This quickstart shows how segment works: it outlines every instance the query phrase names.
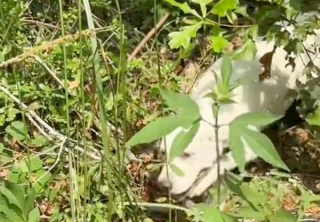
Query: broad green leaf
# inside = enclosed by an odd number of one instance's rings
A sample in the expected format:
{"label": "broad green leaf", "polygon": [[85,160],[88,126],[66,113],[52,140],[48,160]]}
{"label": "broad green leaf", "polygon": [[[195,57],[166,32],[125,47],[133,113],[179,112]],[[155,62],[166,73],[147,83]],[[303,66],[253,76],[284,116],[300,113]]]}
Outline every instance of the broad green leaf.
{"label": "broad green leaf", "polygon": [[260,205],[263,206],[268,201],[268,197],[266,194],[258,192],[258,191],[249,186],[249,183],[242,183],[241,185],[241,189],[244,194],[249,201],[254,204],[254,206],[258,209],[260,209]]}
{"label": "broad green leaf", "polygon": [[220,17],[225,17],[227,12],[227,11],[235,9],[239,2],[238,0],[221,0],[217,3],[216,3],[212,11],[210,11],[214,14],[218,15]]}
{"label": "broad green leaf", "polygon": [[9,203],[15,205],[21,209],[22,211],[23,197],[23,192],[21,188],[19,193],[18,194],[17,190],[13,189],[13,193],[11,190],[4,186],[0,186],[0,193],[8,199]]}
{"label": "broad green leaf", "polygon": [[31,171],[36,171],[42,168],[42,163],[43,165],[42,161],[39,156],[32,155],[30,158],[30,171],[33,172]]}
{"label": "broad green leaf", "polygon": [[187,131],[181,131],[177,136],[173,142],[172,147],[170,150],[170,155],[169,153],[170,159],[171,162],[174,158],[181,156],[184,152],[185,150],[191,142],[198,131],[198,130],[200,126],[200,122],[199,121],[192,125],[191,128]]}
{"label": "broad green leaf", "polygon": [[287,171],[290,171],[286,165],[284,163],[280,157],[273,144],[269,138],[265,135],[260,132],[255,131],[247,128],[243,128],[242,131],[242,135],[241,135],[244,140],[248,145],[254,152],[254,153],[267,162],[273,165],[274,166],[278,167]]}
{"label": "broad green leaf", "polygon": [[34,207],[34,203],[36,196],[36,192],[34,188],[32,187],[28,189],[24,203],[23,207],[23,211],[25,215],[28,215]]}
{"label": "broad green leaf", "polygon": [[238,219],[234,217],[231,215],[227,214],[223,212],[220,212],[222,216],[224,222],[238,222]]}
{"label": "broad green leaf", "polygon": [[21,172],[10,172],[9,177],[9,182],[15,183],[19,183],[18,182],[21,176]]}
{"label": "broad green leaf", "polygon": [[275,212],[272,217],[271,219],[270,217],[270,221],[275,222],[297,222],[297,218],[288,211],[282,208],[281,208]]}
{"label": "broad green leaf", "polygon": [[8,111],[7,116],[5,120],[7,121],[5,122],[11,122],[15,119],[17,114],[20,113],[20,110],[14,108],[10,108]]}
{"label": "broad green leaf", "polygon": [[28,218],[28,222],[39,222],[40,220],[40,213],[38,208],[37,207],[35,208],[29,213]]}
{"label": "broad green leaf", "polygon": [[180,8],[185,14],[192,14],[197,17],[200,18],[202,17],[196,12],[196,10],[190,8],[190,7],[186,2],[182,3],[177,2],[173,0],[164,0],[173,6]]}
{"label": "broad green leaf", "polygon": [[235,124],[246,125],[251,125],[260,127],[261,126],[265,126],[270,124],[278,120],[284,116],[277,116],[273,114],[264,112],[250,112],[241,115],[235,118],[235,119],[231,122]]}
{"label": "broad green leaf", "polygon": [[19,206],[18,207],[22,210],[23,210],[22,206],[24,205],[24,190],[22,186],[14,183],[6,182],[6,188],[11,191],[11,192],[15,197],[18,202],[19,202]]}
{"label": "broad green leaf", "polygon": [[24,157],[20,157],[19,159],[20,160],[16,162],[15,167],[16,167],[21,171],[24,173],[28,173],[29,171],[29,164],[28,166],[27,161]]}
{"label": "broad green leaf", "polygon": [[25,135],[26,127],[24,123],[20,121],[14,121],[4,130],[14,138],[20,141],[24,140],[25,139]]}
{"label": "broad green leaf", "polygon": [[256,44],[250,39],[248,39],[241,47],[234,52],[232,58],[235,60],[253,60],[255,58],[257,51]]}
{"label": "broad green leaf", "polygon": [[218,208],[214,206],[205,204],[197,204],[194,208],[200,215],[201,213],[201,221],[204,222],[224,222],[223,216],[222,215]]}
{"label": "broad green leaf", "polygon": [[132,136],[126,144],[127,148],[132,147],[136,145],[145,143],[149,143],[160,138],[165,136],[172,132],[175,129],[185,124],[186,120],[182,118],[178,118],[177,116],[170,116],[166,117],[161,117],[150,123],[144,127],[138,132],[133,136]]}
{"label": "broad green leaf", "polygon": [[104,216],[99,213],[95,213],[93,214],[94,216],[96,221],[99,222],[105,222]]}
{"label": "broad green leaf", "polygon": [[301,5],[303,0],[289,0],[289,3],[290,7],[291,7],[295,10],[299,12],[301,11]]}
{"label": "broad green leaf", "polygon": [[235,8],[234,12],[241,15],[245,17],[249,17],[248,13],[247,12],[247,8],[243,6],[239,6],[239,5]]}
{"label": "broad green leaf", "polygon": [[170,39],[169,45],[171,49],[179,48],[181,46],[185,48],[186,49],[188,49],[190,44],[191,44],[191,38],[195,38],[197,34],[197,31],[201,28],[202,24],[202,22],[199,22],[193,25],[187,26],[182,27],[182,31],[171,32],[168,36],[169,36],[171,40]]}
{"label": "broad green leaf", "polygon": [[32,145],[37,147],[45,145],[48,140],[47,139],[47,138],[41,135],[36,136],[32,141],[31,140]]}
{"label": "broad green leaf", "polygon": [[177,175],[181,177],[184,176],[185,171],[184,173],[180,168],[175,165],[175,164],[172,163],[169,165],[172,171]]}
{"label": "broad green leaf", "polygon": [[318,108],[315,112],[313,116],[308,118],[306,118],[306,121],[311,125],[320,126],[320,108]]}
{"label": "broad green leaf", "polygon": [[286,3],[281,5],[284,6],[286,9],[286,17],[289,18],[294,18],[295,15],[297,15],[297,12],[301,12],[301,6],[302,0],[289,0],[289,2],[286,1]]}
{"label": "broad green leaf", "polygon": [[[1,222],[3,221],[14,222],[12,221],[17,222],[24,222],[21,217],[21,215],[18,215],[13,209],[9,209],[8,206],[1,204],[0,205],[0,215],[3,216],[3,213],[5,215],[4,218],[9,218],[9,220],[1,220],[4,219],[0,217],[1,221],[0,219]],[[0,197],[1,199],[1,195]]]}
{"label": "broad green leaf", "polygon": [[[10,218],[2,212],[1,214],[0,212],[0,221],[5,222],[12,222],[12,219],[8,219]],[[1,62],[1,58],[0,56],[0,60]],[[1,205],[0,207],[1,209]]]}
{"label": "broad green leaf", "polygon": [[258,36],[258,25],[253,25],[249,30],[249,34],[253,40],[256,40]]}
{"label": "broad green leaf", "polygon": [[231,149],[232,153],[232,155],[238,167],[240,172],[244,172],[246,162],[245,161],[245,152],[244,148],[245,145],[241,139],[242,132],[240,127],[231,123],[230,125],[229,132],[229,145]]}
{"label": "broad green leaf", "polygon": [[259,204],[263,204],[267,201],[267,197],[263,195],[249,187],[247,183],[241,183],[235,178],[230,174],[227,174],[224,178],[224,180],[228,188],[233,192],[243,199],[254,211],[258,212],[262,212],[262,210]]}
{"label": "broad green leaf", "polygon": [[49,181],[52,175],[51,173],[43,169],[40,170],[35,173],[35,177],[36,176],[38,182],[43,186],[44,185]]}
{"label": "broad green leaf", "polygon": [[210,38],[211,46],[214,52],[220,53],[224,51],[229,45],[229,43],[224,37],[220,36],[211,36]]}
{"label": "broad green leaf", "polygon": [[226,56],[224,56],[222,60],[221,74],[222,76],[222,84],[226,86],[230,84],[229,83],[232,73],[232,63],[230,57]]}
{"label": "broad green leaf", "polygon": [[191,123],[200,118],[201,117],[199,109],[199,107],[188,95],[176,93],[175,92],[162,89],[159,89],[161,95],[165,102],[169,107],[170,108],[177,111],[178,116],[185,119],[189,119]]}
{"label": "broad green leaf", "polygon": [[255,112],[251,112],[242,115],[234,119],[230,124],[229,137],[230,138],[229,142],[232,149],[232,153],[235,160],[238,165],[240,171],[243,171],[245,166],[245,159],[244,152],[245,148],[249,148],[253,150],[255,154],[274,166],[287,170],[289,170],[285,164],[284,164],[269,138],[261,133],[251,129],[252,125],[258,126],[263,125],[267,125],[275,121],[281,117],[273,115],[272,114]]}
{"label": "broad green leaf", "polygon": [[264,221],[266,219],[265,216],[264,212],[260,212],[253,209],[249,207],[245,207],[247,206],[243,207],[238,211],[236,215],[239,217],[244,218],[252,219],[260,221]]}

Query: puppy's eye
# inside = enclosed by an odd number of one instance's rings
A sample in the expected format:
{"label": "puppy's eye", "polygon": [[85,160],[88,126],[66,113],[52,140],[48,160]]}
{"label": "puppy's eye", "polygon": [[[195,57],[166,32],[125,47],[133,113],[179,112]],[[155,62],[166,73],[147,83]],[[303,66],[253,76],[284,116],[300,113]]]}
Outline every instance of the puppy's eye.
{"label": "puppy's eye", "polygon": [[165,151],[161,151],[160,154],[159,153],[160,158],[165,158]]}

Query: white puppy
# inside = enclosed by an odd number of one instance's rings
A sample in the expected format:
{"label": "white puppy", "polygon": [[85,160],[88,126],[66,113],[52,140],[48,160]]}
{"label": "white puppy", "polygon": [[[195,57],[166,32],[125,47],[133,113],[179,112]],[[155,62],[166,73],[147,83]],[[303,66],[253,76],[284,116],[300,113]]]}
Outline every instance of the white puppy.
{"label": "white puppy", "polygon": [[[260,111],[264,111],[279,115],[283,115],[293,102],[296,86],[296,80],[306,83],[306,78],[302,75],[306,65],[310,60],[309,55],[305,53],[294,59],[296,66],[294,70],[290,65],[286,66],[288,62],[285,58],[287,54],[282,48],[277,48],[273,57],[271,69],[271,78],[259,82],[259,75],[261,72],[261,64],[259,60],[264,54],[273,50],[274,43],[269,43],[260,39],[256,43],[258,51],[255,60],[249,61],[232,61],[233,72],[231,82],[241,78],[247,78],[252,79],[250,83],[242,85],[234,90],[235,96],[232,98],[236,103],[221,106],[218,121],[218,125],[225,125],[219,129],[219,141],[220,148],[228,146],[228,138],[229,128],[227,124],[231,122],[234,118],[247,112]],[[205,177],[192,191],[188,193],[189,197],[201,195],[217,178],[217,171],[214,163],[217,159],[217,155],[215,149],[215,133],[214,128],[204,121],[201,121],[199,130],[185,151],[184,155],[176,158],[171,162],[185,173],[183,176],[176,175],[171,168],[164,166],[158,178],[158,182],[165,186],[170,186],[172,194],[180,194],[186,192],[193,184],[202,170],[210,168],[209,172]],[[202,118],[214,125],[214,119],[212,109],[213,100],[204,96],[210,91],[215,82],[213,72],[217,73],[217,76],[221,76],[222,59],[219,59],[204,73],[190,95],[199,106]],[[163,140],[159,148],[163,151],[167,149],[168,156],[174,139],[183,130],[187,130],[179,127],[167,136],[165,145]],[[237,166],[229,152],[221,162],[221,173],[225,170],[230,170]],[[304,43],[305,48],[313,50],[313,42],[320,43],[320,30],[315,30],[316,35],[310,35]],[[248,147],[246,150],[246,161],[249,162],[257,157]],[[315,55],[311,54],[313,61],[316,66],[320,66],[320,56],[316,57]],[[293,27],[286,27],[287,30],[292,33]]]}

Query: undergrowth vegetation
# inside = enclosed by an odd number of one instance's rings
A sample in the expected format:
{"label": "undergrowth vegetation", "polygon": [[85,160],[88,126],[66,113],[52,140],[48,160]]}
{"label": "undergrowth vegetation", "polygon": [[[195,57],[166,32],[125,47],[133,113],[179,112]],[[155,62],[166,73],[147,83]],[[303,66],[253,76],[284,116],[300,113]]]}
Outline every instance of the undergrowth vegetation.
{"label": "undergrowth vegetation", "polygon": [[[180,136],[170,158],[181,154],[196,131],[200,120],[199,110],[193,101],[185,94],[180,93],[183,87],[187,93],[191,88],[201,69],[193,70],[191,77],[182,72],[187,63],[194,62],[204,67],[212,63],[214,57],[225,55],[222,83],[211,96],[217,101],[216,114],[222,105],[232,100],[229,81],[232,70],[230,59],[250,60],[256,53],[255,40],[260,36],[264,36],[269,40],[276,40],[278,46],[285,45],[288,52],[300,53],[303,49],[300,43],[312,30],[320,27],[320,23],[316,18],[305,24],[296,24],[296,33],[299,39],[294,41],[274,23],[281,20],[293,21],[297,13],[317,8],[317,2],[298,0],[269,0],[257,1],[221,0],[160,1],[132,0],[0,0],[0,130],[0,221],[28,222],[47,221],[179,221],[171,211],[182,210],[190,221],[234,221],[238,218],[255,219],[261,221],[297,221],[303,218],[309,206],[320,199],[297,181],[290,183],[290,174],[274,172],[273,177],[257,178],[250,182],[241,184],[233,177],[226,178],[227,189],[223,187],[211,191],[214,200],[208,204],[201,204],[189,209],[166,202],[150,203],[146,185],[145,171],[150,168],[147,164],[158,166],[162,164],[143,160],[136,154],[142,144],[150,143],[166,135],[179,126],[192,127],[189,132]],[[274,166],[289,171],[282,161],[268,137],[243,126],[243,119],[257,125],[273,122],[280,117],[252,113],[239,117],[232,122],[231,143],[238,144],[238,149],[233,149],[240,171],[244,170],[244,160],[243,147],[237,141],[241,135],[252,143],[260,157]],[[295,216],[281,204],[281,197],[299,192],[298,210]],[[308,106],[317,108],[318,95],[301,89],[301,98],[309,101]],[[170,210],[168,215],[159,219],[147,212],[156,207]],[[307,119],[311,125],[320,125],[318,110],[315,115]],[[223,210],[219,205],[231,196],[234,201],[229,201],[228,209]],[[173,110],[178,111],[176,116],[168,114]],[[242,208],[236,207],[241,202]]]}

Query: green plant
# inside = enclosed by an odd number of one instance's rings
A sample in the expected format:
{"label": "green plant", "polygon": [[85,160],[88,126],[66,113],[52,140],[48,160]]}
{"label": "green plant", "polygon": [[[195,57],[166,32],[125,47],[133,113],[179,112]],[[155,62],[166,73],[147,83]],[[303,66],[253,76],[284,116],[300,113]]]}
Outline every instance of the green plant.
{"label": "green plant", "polygon": [[5,221],[12,222],[10,221],[25,222],[36,222],[40,221],[40,213],[38,207],[35,207],[34,204],[36,197],[36,192],[35,188],[31,186],[29,188],[28,186],[24,187],[20,185],[13,183],[6,182],[2,182],[0,186],[0,205],[1,211],[0,215],[1,221]]}
{"label": "green plant", "polygon": [[[145,126],[126,143],[127,147],[129,148],[142,143],[148,143],[167,135],[175,129],[182,126],[185,129],[190,129],[186,132],[181,132],[174,141],[170,150],[169,158],[169,166],[178,174],[184,173],[176,166],[170,165],[170,160],[182,154],[192,140],[193,136],[197,133],[200,121],[204,121],[200,115],[198,106],[189,96],[160,89],[160,93],[170,110],[176,112],[176,115],[159,118]],[[244,147],[249,146],[257,155],[275,166],[283,169],[289,171],[287,167],[282,161],[269,138],[253,129],[249,126],[259,126],[268,125],[281,117],[265,113],[258,113],[254,112],[241,115],[230,122],[229,138],[233,156],[241,172],[244,171],[245,162]],[[219,107],[232,102],[232,90],[239,86],[241,81],[239,80],[237,85],[230,84],[230,80],[232,73],[232,67],[230,57],[224,57],[221,72],[221,78],[217,77],[212,93],[205,96],[211,96],[215,102],[213,108],[213,113],[216,120],[214,127],[216,134],[216,142],[220,136],[218,131],[220,126],[218,125],[219,111]],[[208,206],[203,208],[203,205],[199,205],[196,212],[198,216],[203,214],[201,221],[211,221],[207,218],[220,218],[220,221],[224,221],[223,217],[224,213],[220,212],[216,206],[210,206],[211,210],[207,210]],[[235,184],[229,186],[232,191],[238,191],[242,187]],[[217,157],[220,153],[220,147],[217,141],[216,147]],[[220,188],[218,188],[217,203],[220,203]],[[250,193],[250,188],[245,191],[236,192],[237,194],[246,193]],[[218,176],[220,171],[219,166],[219,159],[218,162]],[[253,201],[250,196],[247,201]],[[201,209],[201,213],[197,212]]]}

